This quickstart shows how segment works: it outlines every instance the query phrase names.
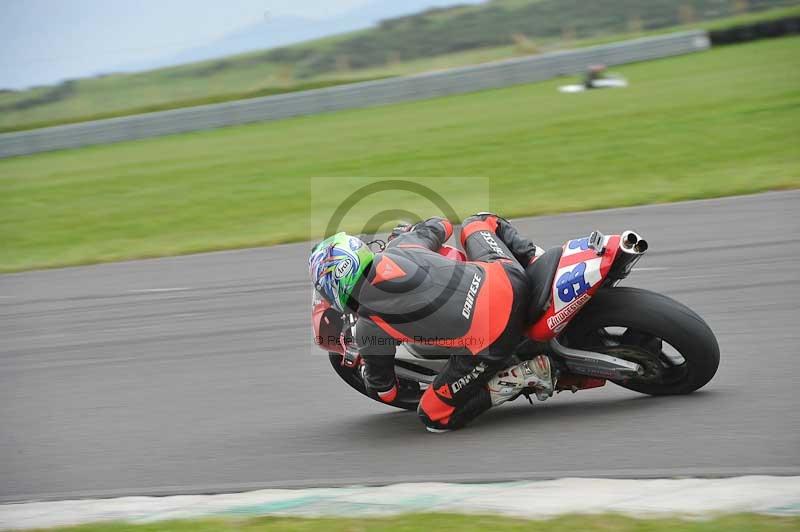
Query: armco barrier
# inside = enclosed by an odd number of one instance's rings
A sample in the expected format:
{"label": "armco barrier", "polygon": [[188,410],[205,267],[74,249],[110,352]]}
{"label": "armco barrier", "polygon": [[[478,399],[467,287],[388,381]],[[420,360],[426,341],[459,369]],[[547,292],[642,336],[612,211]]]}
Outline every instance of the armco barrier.
{"label": "armco barrier", "polygon": [[0,134],[0,158],[92,145],[118,142],[269,120],[354,108],[369,107],[535,82],[584,71],[589,64],[599,63],[616,65],[689,53],[709,49],[710,42],[705,31],[692,31],[638,39],[568,51],[563,51],[399,78],[394,78],[201,106],[4,134]]}

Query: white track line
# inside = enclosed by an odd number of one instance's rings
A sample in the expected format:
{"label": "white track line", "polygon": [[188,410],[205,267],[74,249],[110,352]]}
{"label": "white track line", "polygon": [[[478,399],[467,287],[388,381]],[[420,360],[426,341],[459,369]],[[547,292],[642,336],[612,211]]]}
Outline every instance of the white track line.
{"label": "white track line", "polygon": [[128,290],[127,293],[163,293],[185,291],[192,289],[188,287],[175,287],[173,288],[158,288],[140,289]]}

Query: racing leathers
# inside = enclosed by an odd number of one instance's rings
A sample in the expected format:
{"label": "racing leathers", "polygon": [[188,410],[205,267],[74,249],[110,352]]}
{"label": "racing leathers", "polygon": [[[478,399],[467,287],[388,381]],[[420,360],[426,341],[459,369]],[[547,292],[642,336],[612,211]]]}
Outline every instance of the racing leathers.
{"label": "racing leathers", "polygon": [[500,370],[506,367],[523,333],[530,292],[523,265],[528,265],[536,256],[536,246],[529,240],[521,236],[509,222],[495,215],[484,213],[467,218],[462,225],[461,240],[468,262],[459,262],[444,257],[436,252],[453,233],[451,222],[443,218],[433,218],[416,225],[412,231],[400,234],[389,243],[384,251],[375,255],[374,262],[354,292],[358,315],[355,340],[365,364],[365,381],[369,390],[385,402],[391,402],[397,397],[398,389],[394,368],[394,354],[399,343],[406,342],[448,348],[452,354],[444,367],[421,397],[417,414],[430,429],[458,429],[493,405],[486,384]]}

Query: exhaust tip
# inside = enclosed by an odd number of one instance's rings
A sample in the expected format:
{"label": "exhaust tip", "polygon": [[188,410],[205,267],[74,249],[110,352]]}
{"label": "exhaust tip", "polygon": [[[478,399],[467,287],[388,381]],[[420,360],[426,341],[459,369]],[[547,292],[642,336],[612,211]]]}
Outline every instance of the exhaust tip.
{"label": "exhaust tip", "polygon": [[641,254],[645,252],[649,247],[648,243],[635,232],[629,230],[622,233],[620,244],[622,249],[628,253]]}

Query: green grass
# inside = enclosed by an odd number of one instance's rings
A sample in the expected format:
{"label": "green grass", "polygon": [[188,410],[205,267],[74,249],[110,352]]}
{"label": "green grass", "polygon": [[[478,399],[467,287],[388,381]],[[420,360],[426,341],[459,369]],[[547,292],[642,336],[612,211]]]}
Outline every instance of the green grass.
{"label": "green grass", "polygon": [[[73,81],[73,91],[54,101],[18,110],[9,107],[24,100],[41,97],[52,91],[53,87],[39,87],[25,91],[0,93],[0,133],[211,103],[282,92],[296,91],[327,84],[337,84],[384,77],[410,74],[476,64],[523,55],[529,51],[510,45],[475,49],[412,60],[391,62],[383,66],[322,74],[299,81],[295,79],[291,68],[263,60],[264,50],[231,57],[133,74],[117,74]],[[569,42],[554,38],[531,37],[539,52],[601,44],[624,39],[695,28],[712,29],[800,15],[800,6],[770,10],[641,33],[611,34]],[[372,31],[372,29],[319,39],[302,45],[321,50],[339,41]],[[434,17],[451,17],[460,10],[448,10]],[[528,3],[532,0],[506,0],[505,5]],[[466,6],[463,10],[481,10],[486,6]],[[231,68],[215,69],[220,62],[225,62]]]}
{"label": "green grass", "polygon": [[407,532],[423,530],[440,532],[519,531],[544,530],[551,532],[727,532],[777,531],[784,532],[800,530],[800,517],[775,517],[745,514],[726,516],[709,520],[689,521],[675,518],[663,519],[637,519],[613,515],[566,516],[548,520],[535,521],[495,516],[470,516],[450,514],[415,514],[395,517],[350,519],[344,518],[324,518],[314,519],[270,517],[236,520],[211,519],[162,522],[138,525],[117,523],[88,525],[51,529],[47,532],[291,532]]}
{"label": "green grass", "polygon": [[[674,32],[702,29],[710,31],[800,15],[800,6],[780,8],[719,19],[663,28],[656,30],[613,34],[567,42],[557,39],[532,39],[538,53],[600,45],[631,39],[661,35]],[[366,77],[385,77],[415,74],[421,72],[466,66],[530,55],[529,53],[521,52],[516,45],[480,48],[394,64],[375,68],[361,69],[356,72]],[[510,2],[526,2],[531,0],[507,0]],[[469,5],[463,8],[468,10],[477,8]],[[324,75],[319,79],[327,79]]]}
{"label": "green grass", "polygon": [[[800,38],[782,38],[619,68],[632,82],[628,89],[564,95],[555,90],[562,80],[378,108],[357,110],[0,160],[0,271],[11,271],[306,240],[319,235],[323,223],[348,191],[381,177],[416,177],[455,200],[458,215],[489,208],[510,216],[528,215],[721,196],[800,186],[800,67]],[[408,193],[382,194],[361,204],[344,226],[357,231],[371,209],[408,207],[421,215],[435,215],[439,210]],[[458,178],[466,176],[488,179],[490,192]],[[330,177],[324,186],[316,182],[312,196],[311,177]]]}

